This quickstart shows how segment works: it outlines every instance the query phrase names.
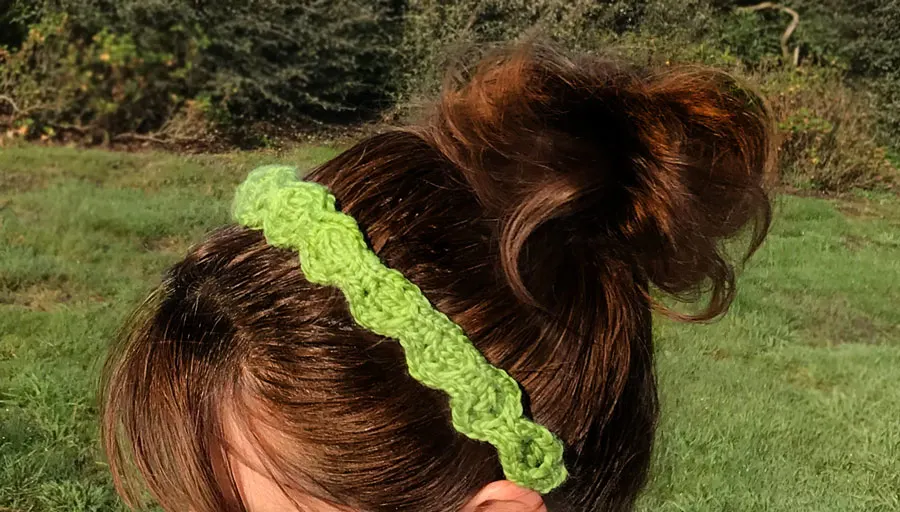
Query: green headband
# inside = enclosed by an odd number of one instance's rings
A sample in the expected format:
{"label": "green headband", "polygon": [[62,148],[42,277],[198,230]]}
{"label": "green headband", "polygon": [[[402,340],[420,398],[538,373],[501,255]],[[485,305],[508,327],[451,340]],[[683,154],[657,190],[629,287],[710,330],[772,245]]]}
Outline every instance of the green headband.
{"label": "green headband", "polygon": [[254,170],[236,192],[233,214],[237,222],[250,228],[261,229],[270,245],[297,250],[306,280],[312,283],[338,287],[348,300],[351,314],[359,325],[379,335],[397,340],[403,346],[410,376],[426,386],[449,394],[453,428],[472,439],[487,442],[496,447],[506,478],[522,486],[544,493],[550,492],[566,479],[562,442],[544,427],[524,417],[519,384],[503,370],[492,366],[466,336],[461,327],[433,307],[418,287],[397,271],[386,267],[369,247],[354,218],[336,210],[334,196],[321,184],[298,180],[295,167],[268,166]]}

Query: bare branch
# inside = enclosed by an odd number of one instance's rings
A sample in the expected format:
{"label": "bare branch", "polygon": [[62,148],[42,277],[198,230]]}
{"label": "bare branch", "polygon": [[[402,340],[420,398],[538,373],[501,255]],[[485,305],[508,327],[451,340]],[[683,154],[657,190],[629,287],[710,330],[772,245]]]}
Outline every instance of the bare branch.
{"label": "bare branch", "polygon": [[110,140],[113,142],[144,142],[156,144],[162,146],[176,146],[184,144],[188,144],[201,143],[203,139],[196,137],[181,137],[165,136],[160,132],[153,134],[142,134],[131,132],[114,135]]}
{"label": "bare branch", "polygon": [[473,9],[464,29],[462,33],[467,33],[474,27],[478,20],[481,14],[483,2],[479,2]]}
{"label": "bare branch", "polygon": [[791,36],[798,26],[800,21],[800,17],[798,12],[792,8],[775,3],[766,1],[752,6],[737,7],[737,11],[744,12],[753,12],[765,9],[776,9],[788,14],[792,17],[792,20],[781,36],[780,43],[783,57],[785,62],[792,62],[795,66],[799,64],[799,47],[796,47],[793,52],[789,48],[788,42]]}
{"label": "bare branch", "polygon": [[177,141],[167,140],[151,136],[134,133],[123,133],[113,136],[111,141],[118,142],[127,142],[131,141],[144,142],[149,142],[161,145],[167,146]]}
{"label": "bare branch", "polygon": [[20,112],[20,110],[18,106],[14,100],[10,97],[5,95],[0,95],[0,101],[6,102],[8,104],[12,107],[14,115]]}
{"label": "bare branch", "polygon": [[69,131],[74,132],[80,135],[84,136],[88,134],[88,130],[86,128],[76,125],[64,123],[46,123],[49,127],[54,129],[58,131]]}

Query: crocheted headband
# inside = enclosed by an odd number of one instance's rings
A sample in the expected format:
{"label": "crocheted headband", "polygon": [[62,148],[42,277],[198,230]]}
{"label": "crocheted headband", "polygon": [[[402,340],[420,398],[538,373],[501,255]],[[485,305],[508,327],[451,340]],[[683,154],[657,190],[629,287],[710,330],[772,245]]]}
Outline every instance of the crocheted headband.
{"label": "crocheted headband", "polygon": [[453,427],[473,440],[485,441],[496,447],[506,478],[522,486],[547,494],[567,479],[562,442],[544,427],[524,417],[519,384],[504,371],[491,365],[465,335],[462,328],[432,306],[419,288],[397,271],[386,267],[368,247],[363,234],[353,218],[336,210],[334,196],[322,185],[297,179],[295,167],[268,166],[254,170],[237,190],[233,211],[236,222],[254,229],[262,229],[269,245],[298,251],[304,277],[312,283],[337,287],[344,293],[354,320],[366,329],[399,342],[404,350],[409,374],[423,385],[446,392],[449,396]]}

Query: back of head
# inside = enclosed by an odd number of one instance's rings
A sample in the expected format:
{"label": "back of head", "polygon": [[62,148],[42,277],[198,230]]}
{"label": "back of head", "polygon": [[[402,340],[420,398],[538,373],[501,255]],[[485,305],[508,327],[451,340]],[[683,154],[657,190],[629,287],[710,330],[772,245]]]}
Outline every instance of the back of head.
{"label": "back of head", "polygon": [[[436,308],[458,323],[492,364],[508,371],[523,387],[529,414],[565,441],[570,480],[546,497],[551,511],[629,510],[646,478],[658,411],[652,356],[651,317],[653,288],[689,301],[708,299],[693,318],[709,319],[725,311],[734,294],[734,271],[720,247],[722,241],[752,228],[747,256],[763,241],[771,212],[763,184],[770,164],[770,120],[760,100],[723,73],[700,68],[635,69],[594,57],[569,58],[545,47],[526,46],[490,55],[466,81],[448,86],[428,122],[368,138],[313,172],[310,178],[329,186],[343,210],[356,218],[380,259],[418,285]],[[121,401],[177,400],[170,387],[151,398],[146,361],[173,360],[172,367],[203,373],[192,357],[210,366],[204,381],[245,381],[244,392],[267,412],[268,424],[297,442],[271,450],[272,466],[288,488],[303,487],[319,496],[363,510],[457,510],[467,497],[502,474],[495,452],[452,431],[445,397],[404,376],[402,355],[395,345],[355,327],[343,302],[303,280],[293,255],[265,246],[256,232],[231,227],[210,237],[174,269],[159,298],[110,363],[106,420],[108,450],[115,454],[147,444],[134,407],[121,409]],[[177,327],[192,324],[176,301],[207,305],[194,311],[220,322],[217,334],[182,336]],[[152,475],[164,472],[167,462],[192,458],[185,454],[136,461],[143,478],[157,497],[168,482]],[[159,337],[194,344],[161,360],[159,350],[177,350],[177,343],[159,344]],[[181,408],[158,421],[178,421]],[[304,463],[292,462],[291,448],[304,457]],[[114,429],[122,422],[131,426],[122,436]],[[213,491],[201,498],[216,504]]]}

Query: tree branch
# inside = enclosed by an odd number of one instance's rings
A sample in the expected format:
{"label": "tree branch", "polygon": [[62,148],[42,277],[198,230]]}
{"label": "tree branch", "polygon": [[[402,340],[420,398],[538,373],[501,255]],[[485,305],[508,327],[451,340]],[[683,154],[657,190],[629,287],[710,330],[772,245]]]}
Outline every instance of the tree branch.
{"label": "tree branch", "polygon": [[156,144],[163,146],[175,146],[182,144],[202,143],[203,139],[192,137],[158,136],[162,133],[150,134],[142,134],[131,132],[114,135],[111,139],[112,142],[144,142]]}
{"label": "tree branch", "polygon": [[20,112],[20,110],[18,106],[14,100],[10,97],[5,95],[0,95],[0,101],[1,101],[5,102],[11,106],[13,110],[13,114],[16,114]]}
{"label": "tree branch", "polygon": [[798,12],[792,8],[775,3],[766,1],[752,6],[737,7],[737,11],[744,12],[753,12],[765,9],[776,9],[788,14],[792,17],[792,20],[781,36],[780,43],[783,57],[785,62],[792,62],[795,66],[799,64],[799,46],[795,48],[793,52],[789,49],[788,43],[791,36],[798,26],[800,21],[800,17]]}
{"label": "tree branch", "polygon": [[469,32],[473,28],[477,22],[481,14],[482,6],[482,2],[479,2],[473,9],[464,29],[463,33]]}
{"label": "tree branch", "polygon": [[134,133],[124,133],[113,136],[111,141],[118,142],[126,142],[130,141],[145,142],[149,142],[165,146],[178,142],[177,140],[167,140],[147,135],[143,135]]}
{"label": "tree branch", "polygon": [[67,131],[74,132],[80,135],[84,136],[88,134],[88,130],[83,127],[71,124],[65,123],[49,123],[49,122],[45,124],[51,128],[57,131]]}

